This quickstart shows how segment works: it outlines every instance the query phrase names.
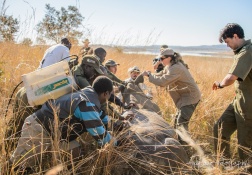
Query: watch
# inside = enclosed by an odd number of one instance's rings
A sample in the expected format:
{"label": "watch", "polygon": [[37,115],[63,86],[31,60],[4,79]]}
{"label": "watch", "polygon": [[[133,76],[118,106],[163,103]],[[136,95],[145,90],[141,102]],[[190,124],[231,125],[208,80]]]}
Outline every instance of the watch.
{"label": "watch", "polygon": [[220,85],[222,84],[220,82],[218,85],[218,89],[219,87],[220,89],[224,87]]}

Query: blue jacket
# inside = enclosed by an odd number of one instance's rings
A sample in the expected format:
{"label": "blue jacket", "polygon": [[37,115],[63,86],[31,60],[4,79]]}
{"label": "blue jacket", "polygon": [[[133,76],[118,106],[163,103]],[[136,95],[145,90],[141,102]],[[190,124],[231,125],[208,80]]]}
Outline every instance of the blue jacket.
{"label": "blue jacket", "polygon": [[55,100],[49,100],[44,104],[43,104],[41,109],[36,112],[37,118],[41,124],[43,124],[48,131],[53,135],[52,129],[54,121],[54,114],[56,113],[60,121],[64,121],[60,127],[61,134],[63,139],[67,139],[70,141],[75,139],[84,132],[89,132],[98,143],[99,147],[107,143],[111,140],[112,136],[105,130],[104,125],[108,121],[108,117],[103,118],[104,124],[100,117],[102,113],[100,109],[101,105],[98,99],[98,95],[93,88],[89,86],[77,92],[71,94],[67,94]]}

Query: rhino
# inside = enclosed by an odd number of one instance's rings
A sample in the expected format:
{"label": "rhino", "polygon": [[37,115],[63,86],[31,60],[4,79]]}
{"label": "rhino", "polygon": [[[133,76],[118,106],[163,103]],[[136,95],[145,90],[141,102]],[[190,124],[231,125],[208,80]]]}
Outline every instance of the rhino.
{"label": "rhino", "polygon": [[[116,168],[113,169],[111,174],[144,174],[142,175],[151,174],[184,174],[190,171],[190,167],[188,165],[189,159],[186,152],[178,141],[178,138],[174,128],[169,125],[162,117],[160,108],[148,98],[138,86],[138,84],[143,82],[143,76],[140,75],[136,80],[128,83],[122,93],[125,104],[135,103],[132,109],[125,112],[122,116],[132,116],[132,118],[124,122],[123,130],[119,132],[116,137],[119,142],[119,146],[116,150],[121,153],[116,155]],[[113,131],[117,131],[115,127]]]}

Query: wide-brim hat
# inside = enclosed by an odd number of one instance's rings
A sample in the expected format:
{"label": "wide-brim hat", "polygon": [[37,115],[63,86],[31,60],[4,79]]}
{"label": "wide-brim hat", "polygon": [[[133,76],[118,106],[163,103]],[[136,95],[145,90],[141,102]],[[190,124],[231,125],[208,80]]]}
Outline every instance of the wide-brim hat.
{"label": "wide-brim hat", "polygon": [[90,43],[89,39],[86,39],[81,42],[85,43]]}

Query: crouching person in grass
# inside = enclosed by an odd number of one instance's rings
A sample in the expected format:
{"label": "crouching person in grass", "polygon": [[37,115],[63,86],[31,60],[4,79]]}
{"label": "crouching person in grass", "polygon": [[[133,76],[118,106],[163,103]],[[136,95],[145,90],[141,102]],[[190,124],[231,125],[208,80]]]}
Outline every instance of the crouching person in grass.
{"label": "crouching person in grass", "polygon": [[113,89],[113,85],[111,80],[104,76],[99,76],[94,81],[92,87],[89,86],[74,93],[65,95],[55,100],[48,100],[44,105],[43,103],[42,108],[26,118],[22,130],[21,136],[19,139],[18,144],[9,162],[12,166],[11,171],[20,171],[21,167],[29,171],[36,164],[41,163],[40,161],[43,153],[50,150],[50,148],[54,148],[57,143],[59,148],[69,153],[74,160],[81,155],[81,150],[76,138],[84,132],[88,132],[97,142],[98,146],[102,146],[109,142],[112,138],[112,137],[106,130],[100,117],[102,113],[100,107],[104,103],[109,99]]}

